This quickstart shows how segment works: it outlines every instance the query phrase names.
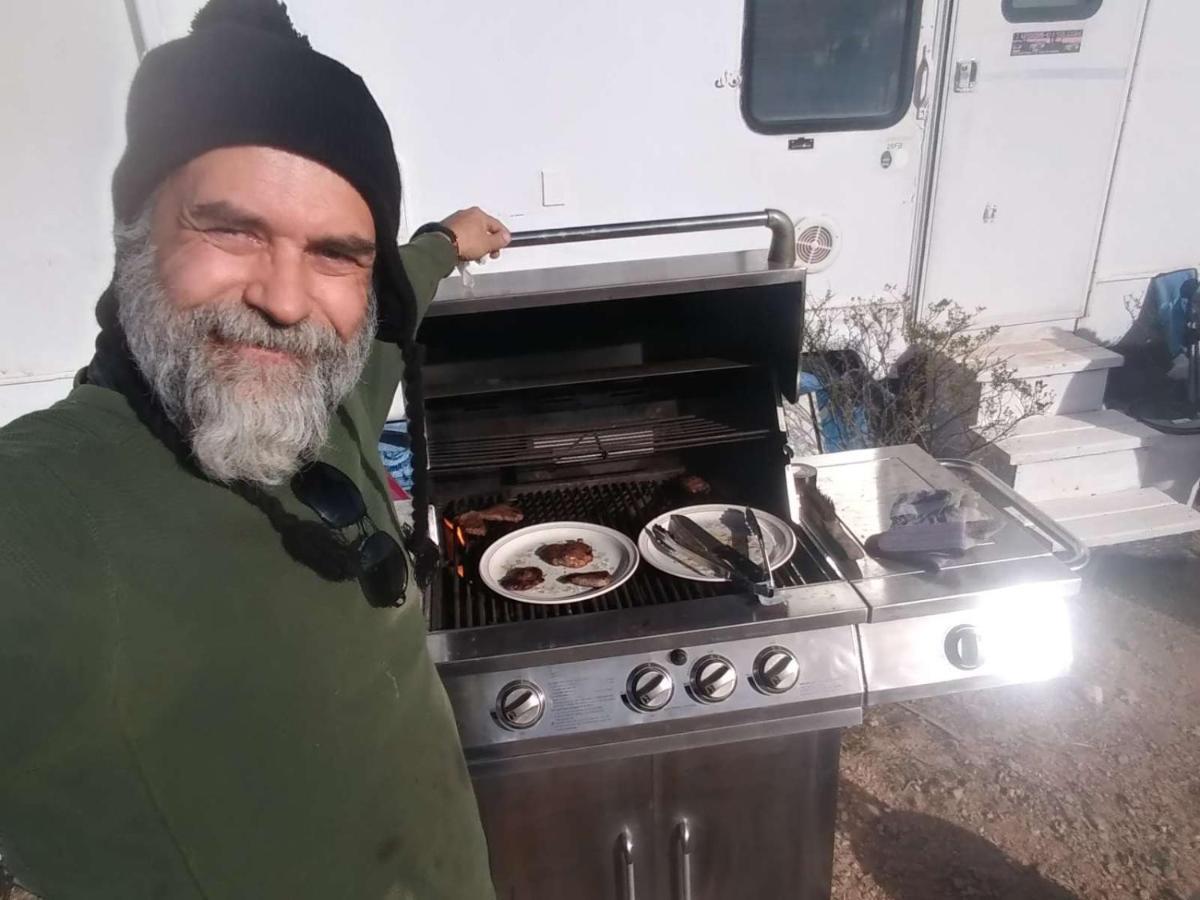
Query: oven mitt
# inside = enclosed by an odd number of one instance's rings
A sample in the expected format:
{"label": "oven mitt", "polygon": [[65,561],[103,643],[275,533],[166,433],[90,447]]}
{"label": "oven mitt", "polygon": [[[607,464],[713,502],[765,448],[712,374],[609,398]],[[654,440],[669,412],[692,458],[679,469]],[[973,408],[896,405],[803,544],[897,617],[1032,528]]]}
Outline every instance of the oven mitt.
{"label": "oven mitt", "polygon": [[978,507],[976,495],[964,490],[937,489],[903,493],[896,498],[891,508],[889,529],[871,538],[869,544],[874,555],[917,561],[937,569],[941,560],[960,556],[973,546],[986,542],[998,532],[1002,524],[985,515]]}

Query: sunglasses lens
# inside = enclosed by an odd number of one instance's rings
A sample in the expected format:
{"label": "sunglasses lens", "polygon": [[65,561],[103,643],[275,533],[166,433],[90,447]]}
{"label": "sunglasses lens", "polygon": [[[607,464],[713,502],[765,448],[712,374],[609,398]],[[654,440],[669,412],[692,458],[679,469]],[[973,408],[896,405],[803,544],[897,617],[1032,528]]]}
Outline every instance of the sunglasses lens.
{"label": "sunglasses lens", "polygon": [[363,541],[359,549],[359,580],[363,591],[372,606],[398,606],[403,604],[409,575],[408,560],[398,543],[386,532],[376,531]]}
{"label": "sunglasses lens", "polygon": [[362,495],[357,487],[344,473],[326,463],[316,462],[304,468],[293,477],[291,484],[293,492],[298,499],[315,512],[329,526],[335,528],[345,528],[361,520],[367,513]]}

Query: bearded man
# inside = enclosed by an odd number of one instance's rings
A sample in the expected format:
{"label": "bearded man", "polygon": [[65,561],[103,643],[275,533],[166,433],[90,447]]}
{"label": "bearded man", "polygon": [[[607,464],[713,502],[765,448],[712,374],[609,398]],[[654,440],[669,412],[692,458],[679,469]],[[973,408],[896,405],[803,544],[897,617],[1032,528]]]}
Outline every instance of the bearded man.
{"label": "bearded man", "polygon": [[[133,80],[127,108],[127,146],[114,177],[115,277],[99,302],[97,351],[66,400],[0,429],[0,854],[17,881],[48,900],[478,899],[493,896],[483,835],[450,708],[425,647],[419,586],[405,544],[422,541],[395,519],[376,442],[403,374],[418,451],[421,437],[414,333],[422,311],[457,260],[493,255],[509,241],[503,225],[476,209],[456,213],[397,250],[400,181],[388,124],[358,75],[308,46],[274,0],[216,0],[197,15],[190,35],[149,52]],[[423,493],[418,484],[415,522],[422,524]]]}

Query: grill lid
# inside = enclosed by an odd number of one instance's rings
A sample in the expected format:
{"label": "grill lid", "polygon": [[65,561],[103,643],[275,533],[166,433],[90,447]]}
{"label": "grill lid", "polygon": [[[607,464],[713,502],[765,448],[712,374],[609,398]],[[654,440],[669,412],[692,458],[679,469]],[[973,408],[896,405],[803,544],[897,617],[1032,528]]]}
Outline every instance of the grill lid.
{"label": "grill lid", "polygon": [[428,316],[456,315],[470,312],[657,296],[692,292],[803,283],[804,271],[800,269],[770,267],[766,251],[740,251],[501,272],[476,275],[469,286],[455,276],[442,282]]}
{"label": "grill lid", "polygon": [[426,381],[430,400],[459,390],[459,385],[476,382],[483,391],[532,387],[540,383],[628,379],[648,374],[743,365],[770,366],[780,392],[795,402],[804,306],[804,271],[793,268],[771,268],[765,251],[747,251],[495,273],[478,276],[469,287],[454,277],[444,280],[417,336],[426,353]]}

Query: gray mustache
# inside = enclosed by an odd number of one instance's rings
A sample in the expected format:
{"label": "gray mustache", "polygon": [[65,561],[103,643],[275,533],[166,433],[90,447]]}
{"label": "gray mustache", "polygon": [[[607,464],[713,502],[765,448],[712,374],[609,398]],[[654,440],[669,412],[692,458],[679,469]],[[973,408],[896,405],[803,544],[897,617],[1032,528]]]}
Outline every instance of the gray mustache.
{"label": "gray mustache", "polygon": [[252,308],[239,304],[222,305],[198,308],[193,311],[193,326],[198,334],[209,336],[223,342],[248,345],[308,358],[326,358],[344,351],[345,345],[332,327],[320,325],[306,320],[295,325],[281,326],[274,323]]}

